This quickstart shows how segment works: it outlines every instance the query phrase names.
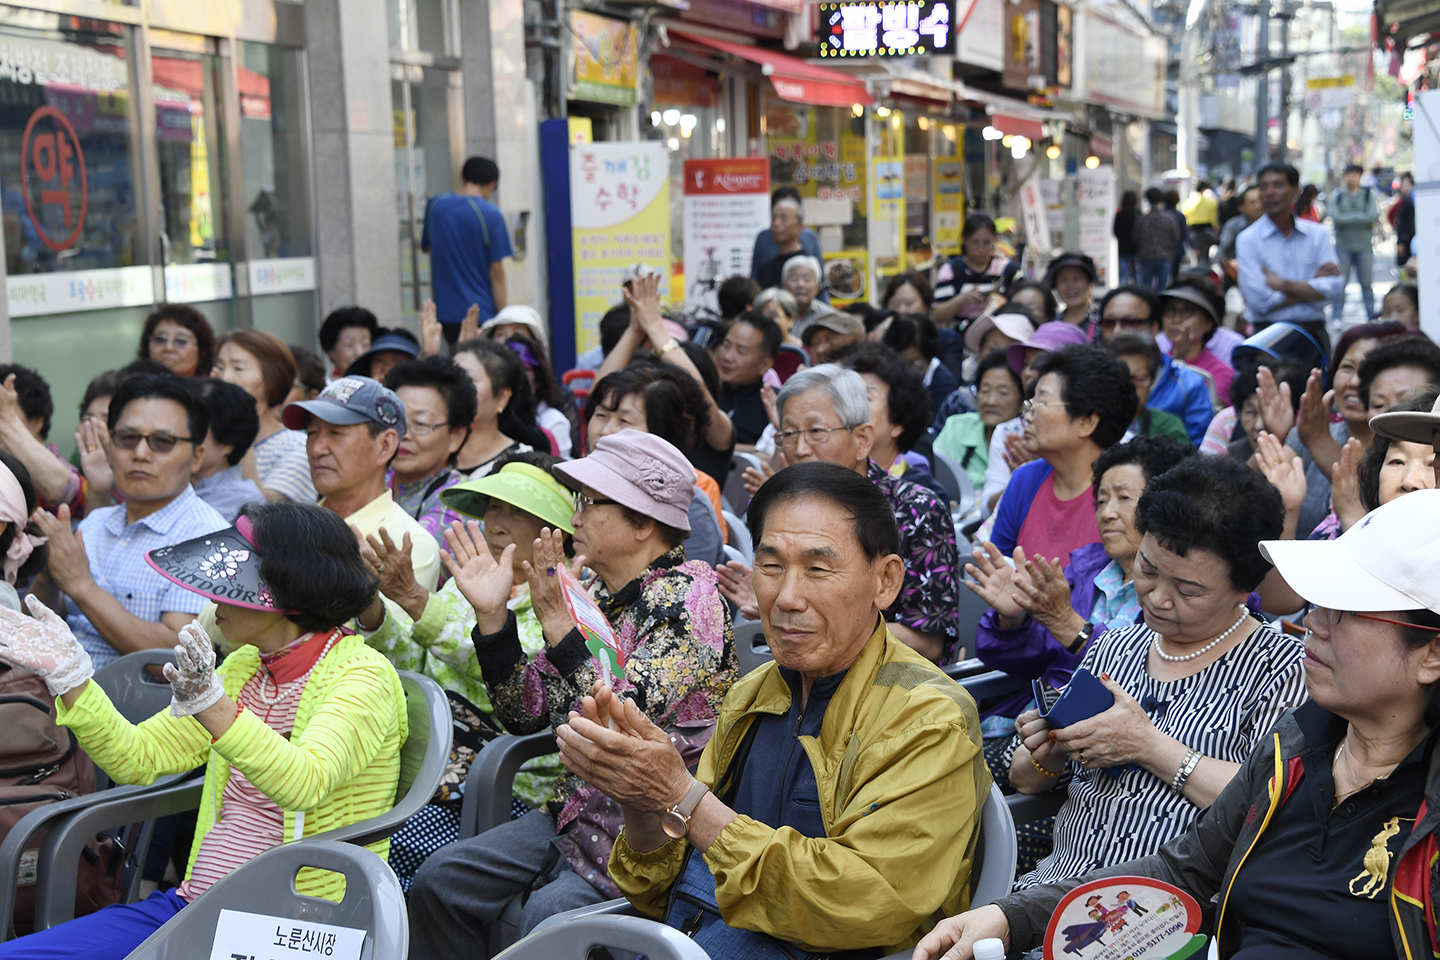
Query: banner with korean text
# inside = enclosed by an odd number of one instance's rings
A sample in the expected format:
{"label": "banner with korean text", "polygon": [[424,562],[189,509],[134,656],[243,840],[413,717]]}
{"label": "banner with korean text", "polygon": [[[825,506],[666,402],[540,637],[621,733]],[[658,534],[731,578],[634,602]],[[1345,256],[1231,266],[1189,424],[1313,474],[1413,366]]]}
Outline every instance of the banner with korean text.
{"label": "banner with korean text", "polygon": [[684,166],[684,272],[688,301],[701,302],[714,309],[718,308],[716,293],[721,282],[732,276],[749,276],[752,266],[751,260],[756,236],[770,225],[769,187],[769,157],[686,160]]}
{"label": "banner with korean text", "polygon": [[668,277],[670,260],[669,157],[664,142],[603,142],[573,146],[570,152],[571,212],[577,354],[599,346],[599,322],[608,309],[623,302],[621,287],[629,267],[643,263]]}

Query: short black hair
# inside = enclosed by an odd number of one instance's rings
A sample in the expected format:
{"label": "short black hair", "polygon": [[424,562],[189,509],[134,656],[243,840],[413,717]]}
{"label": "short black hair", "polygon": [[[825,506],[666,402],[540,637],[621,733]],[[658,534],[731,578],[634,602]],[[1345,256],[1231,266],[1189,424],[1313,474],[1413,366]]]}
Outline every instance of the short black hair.
{"label": "short black hair", "polygon": [[125,378],[120,370],[111,370],[98,375],[89,382],[83,395],[79,407],[79,414],[82,419],[86,411],[93,401],[101,397],[108,397],[113,396]]}
{"label": "short black hair", "polygon": [[1346,165],[1343,172],[1346,174],[1353,173],[1351,172],[1364,174],[1364,169],[1361,165],[1352,162]]}
{"label": "short black hair", "polygon": [[1121,295],[1127,295],[1135,297],[1143,301],[1149,310],[1150,325],[1158,327],[1161,323],[1161,311],[1159,298],[1151,288],[1132,284],[1115,287],[1107,292],[1100,302],[1098,315],[1103,320],[1105,308],[1111,300]]}
{"label": "short black hair", "polygon": [[326,374],[324,364],[314,352],[304,347],[293,344],[288,344],[296,365],[296,383],[308,390],[322,391],[326,384]]}
{"label": "short black hair", "polygon": [[764,314],[750,309],[741,313],[736,317],[735,322],[748,324],[760,332],[762,336],[762,349],[765,355],[772,359],[776,357],[783,339],[783,335],[778,326],[771,318]]}
{"label": "short black hair", "polygon": [[1419,304],[1418,287],[1412,284],[1406,283],[1397,283],[1388,290],[1385,295],[1386,297],[1398,293],[1407,298],[1415,309],[1419,311]]}
{"label": "short black hair", "polygon": [[844,509],[854,521],[854,532],[868,562],[900,552],[900,538],[893,508],[876,485],[860,474],[835,464],[813,461],[785,467],[764,483],[753,497],[748,508],[746,522],[757,550],[763,545],[765,520],[769,512],[777,503],[810,496],[826,499]]}
{"label": "short black hair", "polygon": [[[6,452],[0,451],[0,462],[13,473],[21,488],[27,518],[36,511],[37,499],[30,473],[21,460]],[[44,569],[48,562],[48,544],[42,543],[34,547],[30,556],[16,569],[16,584],[20,585]],[[0,535],[0,556],[4,556],[22,531],[18,523],[10,523]],[[28,522],[24,526],[24,532],[43,537],[36,523]]]}
{"label": "short black hair", "polygon": [[1279,162],[1272,162],[1260,168],[1256,175],[1257,184],[1265,174],[1282,174],[1290,186],[1299,186],[1300,176],[1298,169],[1289,163]]}
{"label": "short black hair", "polygon": [[630,324],[631,320],[630,310],[627,304],[620,304],[612,307],[605,313],[600,322],[599,328],[602,353],[608,356],[614,349]]}
{"label": "short black hair", "polygon": [[18,395],[18,402],[22,412],[27,419],[41,419],[40,440],[47,440],[53,416],[54,406],[50,387],[47,381],[36,370],[16,364],[0,364],[0,384],[12,374],[15,376],[14,387]]}
{"label": "short black hair", "polygon": [[993,369],[1002,369],[1008,373],[1014,384],[1017,392],[1023,395],[1024,391],[1023,382],[1018,372],[1009,364],[1005,349],[997,349],[991,351],[980,359],[976,369],[973,383],[977,389],[986,373]]}
{"label": "short black hair", "polygon": [[269,587],[278,608],[299,611],[286,617],[306,631],[320,631],[343,625],[364,611],[374,599],[379,582],[361,555],[356,539],[340,515],[317,505],[288,502],[250,503],[241,510],[252,522],[255,547],[261,558],[260,575]]}
{"label": "short black hair", "polygon": [[113,435],[125,407],[132,402],[145,399],[169,400],[179,404],[186,412],[187,429],[195,447],[204,443],[209,427],[209,418],[206,404],[196,392],[189,388],[186,381],[171,375],[161,376],[157,375],[136,377],[124,382],[112,397],[107,416],[107,427]]}
{"label": "short black hair", "polygon": [[1228,565],[1230,582],[1237,590],[1254,591],[1272,567],[1261,552],[1260,541],[1280,539],[1285,511],[1280,492],[1263,476],[1238,459],[1227,457],[1191,456],[1149,482],[1137,505],[1136,528],[1141,535],[1151,534],[1162,547],[1185,558],[1195,549],[1210,551]]}
{"label": "short black hair", "polygon": [[1053,294],[1049,287],[1039,281],[1031,280],[1022,280],[1012,285],[1007,292],[1007,307],[1011,306],[1017,294],[1029,290],[1037,291],[1042,295],[1045,306],[1045,315],[1043,319],[1035,318],[1041,322],[1049,322],[1054,320],[1056,315],[1056,308]]}
{"label": "short black hair", "polygon": [[994,220],[989,214],[979,211],[973,211],[966,215],[962,225],[962,242],[980,230],[984,229],[994,233],[998,234],[997,226]]}
{"label": "short black hair", "polygon": [[889,390],[888,405],[890,422],[901,427],[902,431],[896,442],[902,452],[911,450],[928,429],[933,418],[930,395],[919,373],[893,349],[886,344],[861,343],[844,358],[842,365],[860,374],[870,373],[885,382]]}
{"label": "short black hair", "polygon": [[445,402],[447,426],[451,429],[464,430],[463,436],[468,439],[469,431],[477,412],[477,397],[474,383],[464,369],[450,359],[442,356],[432,356],[421,359],[402,362],[389,370],[384,383],[392,392],[406,386],[428,387],[437,391]]}
{"label": "short black hair", "polygon": [[491,159],[478,156],[474,156],[467,159],[462,166],[461,174],[462,180],[466,183],[482,186],[498,183],[500,172],[497,164]]}
{"label": "short black hair", "polygon": [[734,318],[749,308],[761,290],[758,284],[748,276],[736,275],[728,278],[721,283],[717,291],[717,299],[722,318],[729,320]]}
{"label": "short black hair", "polygon": [[1378,345],[1365,356],[1357,371],[1358,387],[1362,402],[1368,410],[1370,402],[1370,394],[1374,379],[1384,371],[1400,367],[1411,366],[1423,369],[1428,372],[1428,383],[1440,390],[1440,349],[1423,334],[1415,333],[1389,339]]}
{"label": "short black hair", "polygon": [[1142,356],[1146,358],[1152,384],[1158,374],[1162,360],[1162,356],[1158,346],[1153,339],[1139,334],[1122,332],[1114,335],[1105,345],[1115,356],[1122,358],[1126,356]]}
{"label": "short black hair", "polygon": [[[1391,439],[1377,432],[1370,445],[1365,449],[1358,471],[1360,494],[1367,511],[1373,511],[1381,505],[1379,497],[1379,477],[1392,443]],[[1433,389],[1413,393],[1391,406],[1387,412],[1391,413],[1404,412],[1430,413],[1436,401],[1437,391]]]}
{"label": "short black hair", "polygon": [[803,203],[801,195],[796,187],[789,186],[782,186],[771,192],[771,203],[772,207],[781,200],[792,200],[798,204]]}
{"label": "short black hair", "polygon": [[1138,405],[1138,399],[1128,366],[1103,346],[1092,344],[1076,344],[1059,351],[1046,351],[1035,363],[1036,383],[1047,374],[1055,374],[1062,379],[1061,397],[1071,419],[1097,414],[1098,421],[1090,438],[1104,450],[1119,441],[1134,419]]}
{"label": "short black hair", "polygon": [[881,342],[896,351],[902,351],[914,346],[927,361],[935,358],[939,351],[939,331],[929,317],[917,314],[897,314],[883,335]]}
{"label": "short black hair", "polygon": [[190,383],[192,390],[203,400],[209,422],[209,428],[217,443],[233,447],[226,459],[231,466],[238,464],[252,445],[259,430],[259,421],[254,398],[240,387],[214,378],[208,378]]}
{"label": "short black hair", "polygon": [[319,340],[323,351],[327,353],[334,349],[343,330],[347,328],[362,328],[367,330],[373,340],[379,336],[379,323],[374,313],[363,306],[348,306],[335,309],[328,314],[319,331]]}
{"label": "short black hair", "polygon": [[1150,203],[1153,207],[1157,207],[1164,202],[1164,193],[1160,188],[1153,186],[1146,189],[1144,194],[1146,201]]}
{"label": "short black hair", "polygon": [[640,398],[646,414],[646,432],[662,438],[682,452],[689,452],[708,429],[710,422],[710,408],[702,387],[690,376],[672,365],[641,361],[607,375],[593,387],[585,409],[585,420],[587,424],[598,408],[614,410],[623,397],[634,394]]}
{"label": "short black hair", "polygon": [[1162,475],[1188,457],[1194,454],[1193,448],[1182,445],[1173,438],[1165,435],[1138,436],[1127,442],[1116,444],[1101,453],[1092,466],[1092,487],[1098,498],[1098,491],[1104,474],[1114,467],[1132,464],[1140,468],[1147,484],[1156,477]]}

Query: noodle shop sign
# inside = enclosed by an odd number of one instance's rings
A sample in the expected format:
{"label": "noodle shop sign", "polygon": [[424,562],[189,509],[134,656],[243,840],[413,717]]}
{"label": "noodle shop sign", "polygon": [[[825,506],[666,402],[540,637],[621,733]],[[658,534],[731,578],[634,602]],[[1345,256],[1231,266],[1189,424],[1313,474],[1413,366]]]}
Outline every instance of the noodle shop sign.
{"label": "noodle shop sign", "polygon": [[76,131],[68,119],[55,107],[47,105],[37,108],[31,115],[23,133],[21,153],[22,191],[27,212],[39,238],[50,249],[56,251],[68,249],[78,241],[83,225],[88,197],[88,188],[84,156]]}

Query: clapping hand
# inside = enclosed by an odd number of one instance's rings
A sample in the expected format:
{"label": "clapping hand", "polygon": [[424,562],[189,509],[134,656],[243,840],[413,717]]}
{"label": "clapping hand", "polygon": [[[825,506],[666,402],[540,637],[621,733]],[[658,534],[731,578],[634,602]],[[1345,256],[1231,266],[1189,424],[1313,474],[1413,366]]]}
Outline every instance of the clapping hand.
{"label": "clapping hand", "polygon": [[516,549],[515,543],[507,546],[498,561],[493,555],[484,537],[480,524],[474,520],[463,522],[456,520],[444,532],[449,551],[442,551],[441,558],[459,590],[476,612],[479,629],[485,635],[497,633],[503,628],[508,615],[507,605],[514,587],[513,559]]}
{"label": "clapping hand", "polygon": [[[532,608],[550,646],[556,646],[576,626],[566,606],[557,573],[566,563],[563,547],[564,532],[543,527],[539,538],[534,541],[534,563],[522,560],[522,566],[530,586]],[[572,573],[578,578],[586,558],[582,555],[576,557],[570,567]]]}
{"label": "clapping hand", "polygon": [[1071,588],[1059,559],[1048,561],[1038,553],[1026,559],[1022,546],[1016,546],[1015,555],[1017,566],[1026,575],[1015,579],[1020,606],[1049,631],[1067,643],[1083,628],[1085,621],[1075,611],[1071,603]]}
{"label": "clapping hand", "polygon": [[1350,438],[1342,448],[1340,457],[1332,471],[1332,505],[1343,532],[1363,518],[1368,511],[1361,496],[1359,478],[1359,467],[1364,455],[1364,446],[1357,438]]}
{"label": "clapping hand", "polygon": [[179,643],[175,646],[176,664],[164,664],[163,672],[172,689],[172,701],[170,711],[172,716],[193,716],[207,710],[224,696],[224,687],[215,671],[215,650],[212,641],[196,619],[181,628],[178,635]]}
{"label": "clapping hand", "polygon": [[88,582],[92,582],[89,563],[81,533],[71,530],[69,506],[61,503],[55,515],[38,508],[31,517],[48,541],[48,569],[52,579],[60,590],[73,597]]}
{"label": "clapping hand", "polygon": [[965,566],[966,573],[973,579],[965,581],[966,586],[995,610],[1002,628],[1014,629],[1023,623],[1026,613],[1019,601],[1014,582],[1016,570],[1006,560],[1002,552],[992,542],[984,541],[973,546],[971,555],[973,562]]}
{"label": "clapping hand", "polygon": [[1298,513],[1305,500],[1308,488],[1303,461],[1297,456],[1287,458],[1284,453],[1286,449],[1279,438],[1272,433],[1261,431],[1256,438],[1256,452],[1254,456],[1257,467],[1280,492],[1287,516],[1287,528],[1289,518]]}
{"label": "clapping hand", "polygon": [[352,524],[351,528],[358,539],[362,556],[378,576],[380,592],[403,608],[414,621],[420,619],[429,600],[429,590],[419,585],[414,575],[411,535],[408,531],[403,535],[401,544],[397,546],[383,527],[375,535],[363,536]]}
{"label": "clapping hand", "polygon": [[1295,423],[1295,407],[1292,401],[1290,385],[1286,383],[1277,384],[1272,372],[1267,366],[1260,366],[1257,371],[1257,402],[1260,408],[1260,416],[1264,429],[1280,437],[1283,443]]}
{"label": "clapping hand", "polygon": [[30,670],[44,679],[51,694],[58,697],[84,685],[94,673],[90,655],[78,642],[66,623],[33,595],[26,595],[25,601],[30,617],[0,606],[0,654],[13,663]]}
{"label": "clapping hand", "polygon": [[81,471],[87,482],[91,495],[99,494],[109,498],[113,489],[113,470],[108,459],[109,435],[105,422],[93,418],[80,421],[74,436],[79,454]]}
{"label": "clapping hand", "polygon": [[1012,471],[1022,465],[1035,459],[1038,455],[1028,447],[1023,433],[1010,433],[1005,436],[1005,458]]}
{"label": "clapping hand", "polygon": [[477,337],[479,333],[479,318],[480,310],[478,304],[471,304],[461,324],[457,342],[463,342]]}

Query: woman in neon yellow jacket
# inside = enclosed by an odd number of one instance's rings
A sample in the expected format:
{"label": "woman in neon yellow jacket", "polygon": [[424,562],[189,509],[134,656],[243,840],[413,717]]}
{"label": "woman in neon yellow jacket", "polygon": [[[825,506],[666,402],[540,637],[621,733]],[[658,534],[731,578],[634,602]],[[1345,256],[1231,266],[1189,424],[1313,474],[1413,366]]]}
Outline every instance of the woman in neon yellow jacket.
{"label": "woman in neon yellow jacket", "polygon": [[[173,695],[171,707],[136,726],[126,721],[91,678],[91,660],[62,620],[32,596],[26,599],[33,618],[7,610],[0,624],[0,655],[43,676],[56,699],[59,722],[71,728],[88,753],[116,782],[141,784],[207,764],[194,844],[183,884],[137,904],[113,906],[48,930],[0,945],[0,957],[54,960],[71,956],[120,960],[214,882],[269,848],[378,815],[394,803],[407,728],[404,696],[394,669],[383,656],[338,628],[371,603],[377,584],[340,517],[317,506],[279,503],[246,506],[235,527],[151,552],[146,559],[162,575],[219,603],[217,625],[237,648],[217,670],[212,642],[196,622],[181,629],[175,664],[164,667]],[[303,870],[295,883],[300,893],[332,899],[343,897],[343,876]],[[369,847],[384,858],[388,840]]]}

